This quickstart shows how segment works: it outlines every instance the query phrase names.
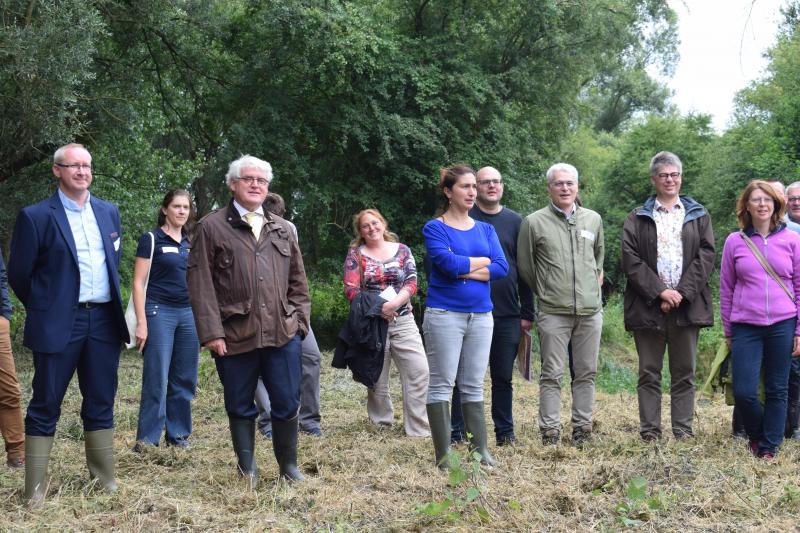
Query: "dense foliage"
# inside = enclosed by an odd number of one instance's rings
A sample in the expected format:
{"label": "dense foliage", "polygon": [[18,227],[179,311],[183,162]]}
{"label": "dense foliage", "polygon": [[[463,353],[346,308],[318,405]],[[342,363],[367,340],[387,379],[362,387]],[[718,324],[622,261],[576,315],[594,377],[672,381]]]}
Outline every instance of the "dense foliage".
{"label": "dense foliage", "polygon": [[409,245],[421,242],[419,228],[434,210],[437,169],[450,163],[493,164],[505,172],[510,201],[524,212],[542,203],[544,193],[539,177],[557,154],[562,141],[576,122],[599,123],[602,129],[614,130],[638,110],[663,108],[665,90],[646,75],[645,68],[654,63],[669,71],[676,50],[666,37],[674,33],[674,15],[665,0],[499,1],[383,0],[379,1],[207,0],[157,2],[3,0],[0,5],[3,18],[2,55],[3,165],[0,176],[7,203],[4,238],[17,207],[46,195],[48,160],[55,146],[74,139],[88,144],[97,166],[95,191],[122,205],[129,238],[148,226],[157,197],[169,185],[191,186],[201,215],[227,198],[221,179],[228,161],[245,152],[270,160],[277,174],[273,189],[286,197],[310,266],[326,272],[338,270],[350,232],[350,216],[365,206],[378,206]]}
{"label": "dense foliage", "polygon": [[[676,63],[676,19],[666,0],[532,0],[528,1],[426,0],[168,0],[0,0],[0,109],[4,118],[0,134],[1,241],[5,251],[18,208],[48,195],[56,185],[49,172],[51,152],[60,144],[75,140],[88,144],[96,163],[94,193],[120,204],[126,231],[125,253],[130,260],[136,238],[154,222],[156,204],[168,186],[190,187],[201,216],[228,199],[222,178],[229,160],[247,152],[271,161],[276,177],[271,188],[286,197],[290,217],[297,224],[308,270],[321,292],[337,290],[335,280],[351,233],[350,216],[366,206],[379,207],[401,238],[421,254],[420,227],[434,212],[438,168],[458,162],[499,167],[505,176],[507,204],[526,214],[547,201],[542,172],[558,159],[574,163],[581,172],[581,197],[604,216],[607,234],[606,277],[612,290],[623,286],[618,266],[619,231],[624,216],[651,192],[646,163],[657,150],[676,151],[685,162],[684,190],[709,206],[719,239],[735,226],[731,210],[738,190],[753,177],[800,180],[800,39],[797,1],[788,5],[766,76],[740,93],[731,127],[722,134],[712,131],[708,116],[681,116],[669,103],[669,89],[648,73],[670,75]],[[131,260],[123,264],[123,281],[128,284]]]}

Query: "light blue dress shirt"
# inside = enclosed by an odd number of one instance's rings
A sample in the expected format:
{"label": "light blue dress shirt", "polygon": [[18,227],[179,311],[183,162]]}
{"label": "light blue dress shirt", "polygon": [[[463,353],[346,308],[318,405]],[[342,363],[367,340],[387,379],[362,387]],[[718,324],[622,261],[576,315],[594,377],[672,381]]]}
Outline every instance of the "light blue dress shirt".
{"label": "light blue dress shirt", "polygon": [[786,224],[788,229],[789,229],[797,233],[800,233],[800,224],[797,223],[790,219],[790,218],[787,212],[784,216],[784,221]]}
{"label": "light blue dress shirt", "polygon": [[106,257],[101,233],[92,208],[89,193],[82,209],[58,188],[58,194],[66,214],[76,246],[80,278],[80,285],[79,302],[89,302],[102,303],[111,301],[110,286],[106,264]]}

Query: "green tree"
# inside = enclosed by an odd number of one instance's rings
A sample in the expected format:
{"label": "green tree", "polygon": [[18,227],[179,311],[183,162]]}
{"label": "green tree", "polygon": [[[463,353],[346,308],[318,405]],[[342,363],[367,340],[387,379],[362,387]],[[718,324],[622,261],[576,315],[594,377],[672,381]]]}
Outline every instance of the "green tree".
{"label": "green tree", "polygon": [[3,0],[0,4],[2,30],[0,34],[0,112],[4,118],[0,130],[0,182],[11,179],[25,168],[46,158],[63,139],[73,138],[81,133],[85,125],[81,87],[94,78],[93,64],[90,59],[104,33],[104,25],[96,9],[86,2],[79,0],[65,0],[61,2],[46,2]]}

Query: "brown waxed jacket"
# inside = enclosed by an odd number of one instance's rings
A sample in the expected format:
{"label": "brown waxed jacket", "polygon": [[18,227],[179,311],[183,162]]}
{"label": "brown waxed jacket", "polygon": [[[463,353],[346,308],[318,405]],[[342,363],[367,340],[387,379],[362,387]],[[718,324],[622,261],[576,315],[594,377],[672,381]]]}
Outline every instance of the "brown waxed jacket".
{"label": "brown waxed jacket", "polygon": [[[668,288],[658,276],[657,267],[657,230],[652,214],[656,197],[650,197],[644,205],[633,210],[623,224],[621,249],[622,267],[627,279],[624,297],[624,320],[626,330],[649,329],[666,330],[666,316],[660,309],[660,293]],[[680,196],[685,209],[685,215],[682,231],[683,265],[680,281],[675,289],[682,295],[683,300],[677,310],[677,325],[682,326],[696,326],[703,327],[713,325],[713,313],[709,279],[714,268],[715,244],[711,220],[705,208],[690,197]]]}
{"label": "brown waxed jacket", "polygon": [[258,348],[283,346],[299,332],[304,337],[309,330],[310,298],[300,249],[288,222],[265,211],[265,218],[258,243],[253,235],[250,227],[241,217],[231,201],[226,208],[222,208],[207,215],[196,226],[188,262],[187,278],[189,294],[200,344],[224,337],[229,354],[244,353]]}

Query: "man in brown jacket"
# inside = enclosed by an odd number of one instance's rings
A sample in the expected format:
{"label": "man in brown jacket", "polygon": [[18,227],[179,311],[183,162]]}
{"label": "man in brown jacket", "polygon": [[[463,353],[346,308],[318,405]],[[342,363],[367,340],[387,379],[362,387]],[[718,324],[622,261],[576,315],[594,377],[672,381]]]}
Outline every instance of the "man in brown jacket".
{"label": "man in brown jacket", "polygon": [[256,407],[253,400],[258,378],[260,375],[272,400],[273,446],[282,478],[292,481],[304,479],[296,464],[299,397],[301,373],[301,341],[309,329],[310,301],[302,257],[294,235],[287,221],[262,209],[272,175],[271,165],[253,156],[243,156],[230,164],[226,179],[233,197],[228,205],[206,216],[198,223],[192,242],[187,275],[190,299],[200,342],[212,352],[224,390],[224,400],[239,468],[254,489],[257,484],[257,470],[254,456]]}
{"label": "man in brown jacket", "polygon": [[651,159],[650,177],[656,191],[642,206],[633,210],[624,222],[621,248],[622,268],[628,278],[624,298],[624,318],[626,330],[633,332],[639,359],[638,394],[641,438],[647,441],[661,439],[661,373],[665,348],[667,348],[671,378],[671,414],[673,435],[677,438],[691,437],[694,402],[694,382],[696,353],[699,329],[713,324],[712,302],[708,282],[714,266],[715,246],[711,220],[705,208],[690,197],[679,195],[682,176],[682,163],[676,155],[669,152],[660,152]]}

